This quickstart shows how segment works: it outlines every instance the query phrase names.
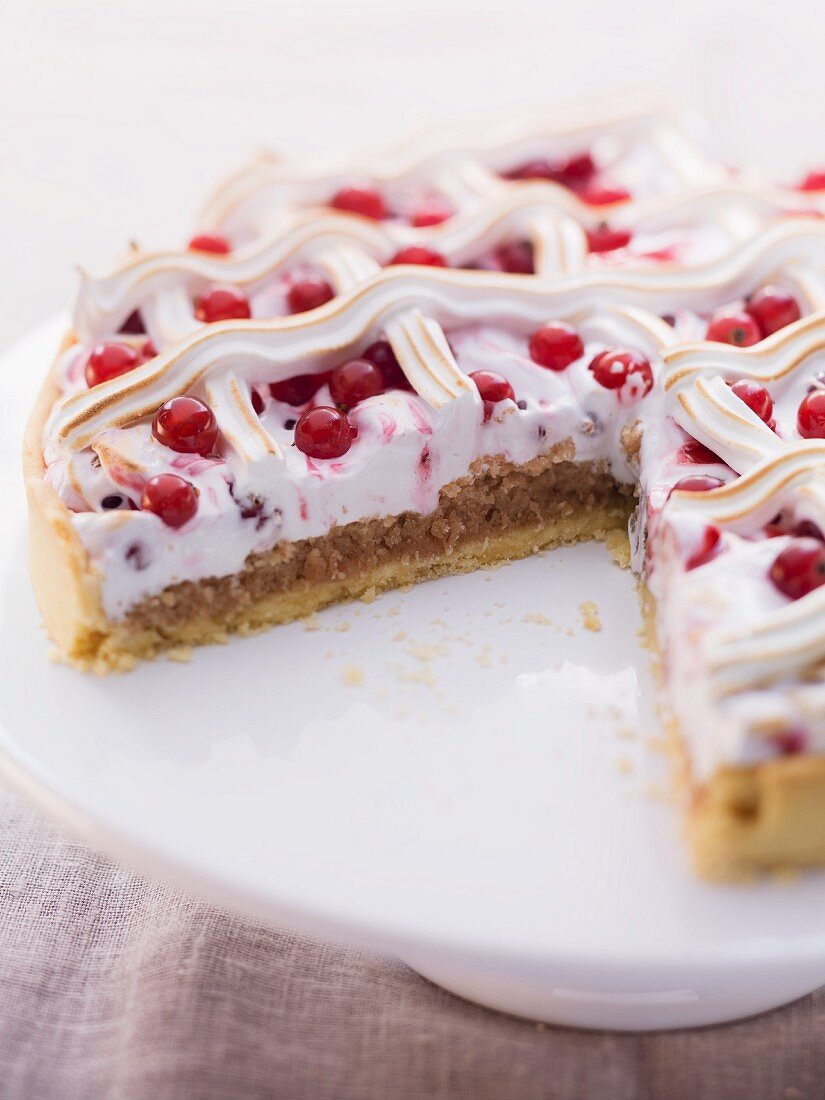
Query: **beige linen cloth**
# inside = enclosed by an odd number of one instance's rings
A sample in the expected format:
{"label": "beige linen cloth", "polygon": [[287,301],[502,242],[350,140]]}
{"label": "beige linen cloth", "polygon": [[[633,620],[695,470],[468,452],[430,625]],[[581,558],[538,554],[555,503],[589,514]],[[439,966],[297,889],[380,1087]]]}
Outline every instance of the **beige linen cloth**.
{"label": "beige linen cloth", "polygon": [[825,1097],[825,991],[758,1019],[714,1029],[642,1035],[587,1033],[524,1022],[465,1003],[425,981],[398,961],[319,942],[249,921],[146,878],[81,845],[22,800],[0,788],[0,1096],[38,1100],[272,1098],[287,1100],[643,1100],[820,1100]]}

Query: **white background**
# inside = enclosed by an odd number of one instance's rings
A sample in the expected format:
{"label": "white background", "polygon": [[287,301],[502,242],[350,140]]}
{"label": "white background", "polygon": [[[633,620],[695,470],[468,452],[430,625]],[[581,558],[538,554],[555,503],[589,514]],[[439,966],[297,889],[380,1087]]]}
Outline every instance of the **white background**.
{"label": "white background", "polygon": [[723,158],[750,158],[792,175],[804,164],[825,163],[825,18],[819,3],[799,1],[639,0],[611,4],[585,0],[287,0],[283,3],[245,0],[0,0],[0,343],[69,301],[75,261],[94,270],[106,265],[131,237],[147,244],[185,241],[199,203],[214,183],[259,146],[322,152],[393,142],[431,121],[496,114],[618,90],[652,88],[673,93],[680,105],[706,117],[708,142]]}

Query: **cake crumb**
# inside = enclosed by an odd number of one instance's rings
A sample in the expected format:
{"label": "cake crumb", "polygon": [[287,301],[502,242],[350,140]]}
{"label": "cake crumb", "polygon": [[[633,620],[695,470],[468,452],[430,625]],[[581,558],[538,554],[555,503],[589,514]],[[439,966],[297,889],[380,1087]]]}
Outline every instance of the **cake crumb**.
{"label": "cake crumb", "polygon": [[347,663],[343,669],[343,675],[344,683],[349,686],[359,686],[363,684],[364,680],[364,671],[361,666],[353,663]]}
{"label": "cake crumb", "polygon": [[651,751],[659,753],[668,754],[669,750],[669,742],[666,737],[649,736],[646,740],[646,745]]}
{"label": "cake crumb", "polygon": [[418,684],[436,689],[437,679],[431,664],[427,660],[412,668],[393,662],[387,662],[386,667],[396,676],[398,683]]}
{"label": "cake crumb", "polygon": [[303,620],[304,630],[310,632],[318,631],[320,628],[320,620],[317,614],[313,612]]}
{"label": "cake crumb", "polygon": [[635,727],[627,725],[619,727],[616,732],[618,738],[622,740],[632,740],[636,738],[638,732]]}
{"label": "cake crumb", "polygon": [[399,673],[399,679],[411,683],[416,683],[435,688],[437,681],[436,677],[431,668],[424,666],[424,667],[409,671],[403,671]]}
{"label": "cake crumb", "polygon": [[489,650],[489,647],[485,646],[482,651],[476,654],[474,659],[481,668],[488,668],[492,666],[492,661]]}
{"label": "cake crumb", "polygon": [[186,663],[192,660],[192,646],[179,646],[167,650],[164,655],[168,660],[180,663]]}
{"label": "cake crumb", "polygon": [[351,628],[351,623],[345,620],[335,625],[333,628],[336,632],[348,632]]}
{"label": "cake crumb", "polygon": [[360,597],[361,602],[368,604],[373,603],[377,598],[379,594],[377,589],[373,586],[371,586],[362,593]]}
{"label": "cake crumb", "polygon": [[633,772],[633,765],[630,759],[626,756],[620,756],[617,761],[617,765],[618,771],[622,774],[629,774]]}
{"label": "cake crumb", "polygon": [[526,623],[532,623],[537,625],[548,626],[553,625],[552,620],[541,612],[527,612],[522,616],[522,621]]}
{"label": "cake crumb", "polygon": [[406,631],[400,630],[393,635],[391,640],[395,642],[401,642],[407,639],[408,636]]}
{"label": "cake crumb", "polygon": [[597,604],[593,601],[588,600],[579,604],[579,611],[582,618],[584,629],[593,632],[598,632],[602,630],[602,624]]}
{"label": "cake crumb", "polygon": [[446,648],[443,644],[422,643],[413,642],[407,646],[405,651],[416,660],[423,662],[431,661],[440,656],[444,655]]}

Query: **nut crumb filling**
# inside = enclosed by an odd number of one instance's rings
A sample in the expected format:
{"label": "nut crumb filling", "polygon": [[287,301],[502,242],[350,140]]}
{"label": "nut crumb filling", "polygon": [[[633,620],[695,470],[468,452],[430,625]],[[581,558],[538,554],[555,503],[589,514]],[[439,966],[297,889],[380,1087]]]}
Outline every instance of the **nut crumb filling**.
{"label": "nut crumb filling", "polygon": [[[324,536],[279,544],[267,552],[249,556],[243,570],[233,575],[178,583],[156,596],[144,598],[118,624],[127,631],[157,633],[156,650],[185,640],[186,626],[207,622],[228,632],[242,632],[274,622],[289,621],[329,603],[434,575],[473,568],[464,552],[472,546],[475,565],[530,553],[529,534],[535,534],[535,548],[591,537],[600,537],[625,525],[633,502],[633,486],[618,484],[603,463],[578,464],[567,459],[564,446],[521,467],[497,458],[480,460],[472,474],[443,488],[437,509],[426,515],[410,512],[337,526]],[[515,533],[528,536],[523,549],[494,546]],[[292,612],[270,606],[278,596],[291,596]],[[337,594],[312,602],[312,591],[322,594]],[[596,526],[585,520],[599,516]],[[359,589],[360,580],[369,582]]]}

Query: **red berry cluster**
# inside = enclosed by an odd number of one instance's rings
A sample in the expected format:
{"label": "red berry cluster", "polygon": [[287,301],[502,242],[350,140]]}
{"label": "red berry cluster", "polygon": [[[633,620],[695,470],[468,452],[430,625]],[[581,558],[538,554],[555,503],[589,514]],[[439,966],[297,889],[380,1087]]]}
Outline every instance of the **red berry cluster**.
{"label": "red berry cluster", "polygon": [[335,406],[319,406],[305,410],[295,425],[294,441],[299,450],[312,459],[327,459],[340,457],[348,451],[356,435],[355,427],[348,421],[347,412],[361,402],[393,388],[410,390],[410,386],[389,342],[380,339],[366,348],[360,357],[347,360],[328,373],[296,376],[270,386],[272,397],[294,406],[304,405],[312,399],[319,388],[326,383]]}
{"label": "red berry cluster", "polygon": [[552,160],[545,158],[535,158],[502,173],[504,178],[514,181],[537,180],[547,180],[561,185],[573,191],[583,201],[593,205],[604,205],[624,201],[630,198],[630,194],[625,188],[605,186],[596,180],[597,168],[592,156],[589,151],[566,158]]}
{"label": "red berry cluster", "polygon": [[766,387],[759,383],[748,379],[740,379],[732,384],[731,391],[738,397],[762,420],[771,428],[775,430],[775,422],[773,418],[773,412],[774,406],[772,398]]}
{"label": "red berry cluster", "polygon": [[216,419],[211,409],[202,400],[192,397],[180,396],[171,399],[162,405],[155,414],[152,427],[153,436],[162,444],[177,452],[206,455],[212,452],[216,442],[218,430]]}
{"label": "red berry cluster", "polygon": [[[685,568],[690,571],[706,564],[715,558],[723,548],[721,531],[715,524],[705,524],[685,562]],[[671,491],[692,492],[707,492],[720,488],[725,484],[720,478],[709,475],[694,474],[685,476],[675,483]],[[714,460],[719,461],[711,452],[707,452]],[[697,448],[702,445],[697,443]]]}
{"label": "red berry cluster", "polygon": [[316,406],[302,414],[295,427],[294,440],[296,447],[310,458],[317,459],[334,459],[342,456],[350,449],[355,431],[345,415],[341,410],[328,406]]}
{"label": "red berry cluster", "polygon": [[481,370],[471,373],[469,376],[476,386],[483,401],[484,415],[484,422],[489,421],[496,405],[501,402],[507,400],[515,401],[515,394],[509,381],[500,374],[493,371]]}
{"label": "red berry cluster", "polygon": [[431,200],[424,203],[413,212],[410,218],[411,225],[420,228],[431,227],[442,223],[453,215],[453,210],[445,203],[438,200]]}
{"label": "red berry cluster", "polygon": [[825,169],[816,169],[809,172],[798,185],[798,189],[802,191],[821,191],[825,190]]}
{"label": "red berry cluster", "polygon": [[194,486],[183,478],[173,474],[161,474],[148,480],[144,488],[141,501],[142,510],[154,512],[168,527],[177,528],[182,526],[196,514],[198,503],[198,493]]}
{"label": "red berry cluster", "polygon": [[90,388],[129,372],[155,356],[157,352],[151,341],[147,340],[139,347],[120,341],[105,341],[94,346],[87,358],[84,370],[85,381]]}
{"label": "red berry cluster", "polygon": [[677,456],[678,461],[691,464],[721,464],[722,460],[715,453],[695,439],[689,439],[680,449]]}
{"label": "red berry cluster", "polygon": [[803,397],[798,409],[797,418],[797,427],[800,435],[804,438],[825,438],[825,389],[815,388]]}
{"label": "red berry cluster", "polygon": [[529,337],[529,353],[534,362],[547,369],[559,372],[564,370],[584,354],[584,344],[577,330],[571,325],[563,321],[554,321],[544,325]]}
{"label": "red berry cluster", "polygon": [[605,388],[619,390],[627,385],[631,387],[631,398],[636,401],[649,393],[653,385],[653,373],[649,360],[638,351],[622,348],[612,348],[599,353],[591,362],[589,368],[597,382]]}
{"label": "red berry cluster", "polygon": [[791,599],[798,599],[808,594],[825,583],[825,543],[818,539],[806,537],[794,538],[777,556],[770,567],[769,576],[776,588]]}
{"label": "red berry cluster", "polygon": [[745,308],[732,310],[721,310],[712,316],[706,332],[706,339],[742,347],[750,346],[799,319],[801,312],[798,302],[787,290],[774,285],[766,285],[754,293],[747,301]]}
{"label": "red berry cluster", "polygon": [[228,284],[215,284],[209,288],[195,300],[195,317],[203,323],[217,323],[230,320],[251,318],[251,309],[248,297],[240,289]]}
{"label": "red berry cluster", "polygon": [[597,225],[586,230],[588,246],[590,252],[604,253],[621,249],[627,247],[633,237],[631,231],[623,228],[611,228],[606,222],[602,222]]}
{"label": "red berry cluster", "polygon": [[444,256],[436,250],[425,246],[412,246],[405,247],[397,251],[389,262],[392,265],[405,264],[427,266],[444,267],[449,266]]}
{"label": "red berry cluster", "polygon": [[514,274],[534,274],[534,248],[529,240],[516,240],[504,244],[497,249],[494,255],[494,259],[497,266],[503,272]]}
{"label": "red berry cluster", "polygon": [[230,241],[223,235],[216,233],[206,232],[194,236],[190,241],[188,246],[189,250],[203,252],[218,255],[224,255],[229,253],[233,250]]}
{"label": "red berry cluster", "polygon": [[675,483],[671,491],[700,492],[705,492],[714,490],[722,487],[726,483],[721,479],[714,476],[702,474],[692,474],[684,477]]}
{"label": "red berry cluster", "polygon": [[[337,191],[329,201],[329,205],[336,210],[379,221],[398,216],[391,210],[384,195],[370,183],[345,185]],[[447,202],[435,196],[422,199],[421,204],[408,215],[409,224],[418,228],[431,227],[442,223],[452,216],[454,212]],[[429,262],[412,260],[396,260],[392,262]]]}
{"label": "red berry cluster", "polygon": [[308,276],[293,283],[287,294],[287,302],[290,313],[294,314],[306,312],[324,305],[335,296],[335,292],[331,284],[321,276]]}
{"label": "red berry cluster", "polygon": [[703,565],[714,559],[722,548],[722,533],[717,526],[708,524],[704,528],[700,538],[685,563],[686,570],[692,570]]}
{"label": "red berry cluster", "polygon": [[[179,453],[207,455],[213,452],[217,440],[218,428],[212,409],[197,397],[178,396],[164,403],[156,412],[152,426],[153,437],[161,444]],[[179,528],[196,514],[198,503],[198,492],[190,482],[176,474],[161,474],[150,479],[144,487],[141,503],[142,510],[154,512],[168,527]]]}
{"label": "red berry cluster", "polygon": [[[620,348],[607,348],[595,356],[588,367],[598,384],[607,389],[619,390],[628,385],[631,390],[631,399],[637,400],[646,395],[653,387],[653,373],[649,360],[636,350]],[[531,334],[529,341],[529,353],[534,362],[547,369],[555,371],[563,371],[584,355],[584,342],[575,328],[566,322],[554,321],[546,324]]]}
{"label": "red berry cluster", "polygon": [[337,210],[358,215],[362,217],[380,221],[388,217],[389,213],[385,200],[379,191],[370,185],[351,185],[342,187],[332,197],[330,205]]}

